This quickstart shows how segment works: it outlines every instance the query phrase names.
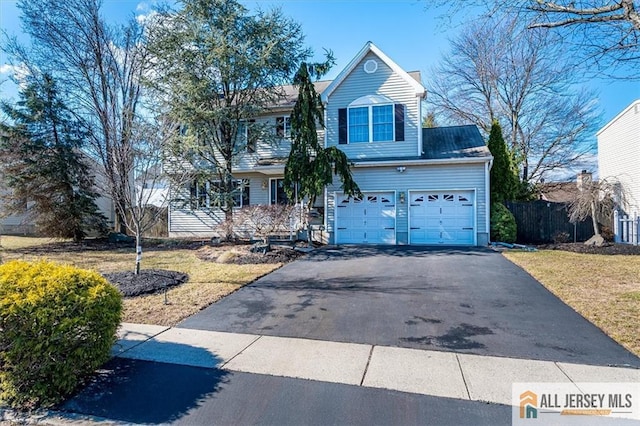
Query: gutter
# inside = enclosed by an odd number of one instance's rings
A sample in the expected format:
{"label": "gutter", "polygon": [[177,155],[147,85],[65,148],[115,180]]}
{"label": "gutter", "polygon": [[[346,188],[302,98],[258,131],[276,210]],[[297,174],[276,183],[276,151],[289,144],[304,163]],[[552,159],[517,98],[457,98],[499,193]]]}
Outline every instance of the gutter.
{"label": "gutter", "polygon": [[372,167],[389,166],[406,165],[408,166],[433,165],[462,164],[477,163],[493,163],[493,157],[467,157],[463,158],[434,159],[412,160],[401,160],[403,159],[376,161],[359,162],[356,160],[351,160],[355,168],[356,167]]}

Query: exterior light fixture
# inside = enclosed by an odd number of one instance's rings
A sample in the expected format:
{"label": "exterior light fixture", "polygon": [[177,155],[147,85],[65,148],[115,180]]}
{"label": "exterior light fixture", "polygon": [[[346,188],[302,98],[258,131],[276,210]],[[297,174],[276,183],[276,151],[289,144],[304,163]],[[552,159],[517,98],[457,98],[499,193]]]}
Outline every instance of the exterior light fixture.
{"label": "exterior light fixture", "polygon": [[399,193],[399,200],[400,204],[404,204],[406,200],[405,197],[405,192],[403,191]]}
{"label": "exterior light fixture", "polygon": [[406,167],[402,166],[397,166],[399,167],[396,167],[397,172],[402,173],[406,170]]}
{"label": "exterior light fixture", "polygon": [[266,179],[263,179],[262,182],[262,190],[266,190],[268,186],[268,183]]}

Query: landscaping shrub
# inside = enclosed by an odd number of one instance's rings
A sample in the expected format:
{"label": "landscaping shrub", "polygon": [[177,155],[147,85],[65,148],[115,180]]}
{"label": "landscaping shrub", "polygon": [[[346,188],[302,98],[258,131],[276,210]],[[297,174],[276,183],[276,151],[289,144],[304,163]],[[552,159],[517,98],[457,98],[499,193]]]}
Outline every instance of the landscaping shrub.
{"label": "landscaping shrub", "polygon": [[517,227],[515,218],[511,212],[501,203],[493,203],[491,206],[491,214],[490,221],[491,231],[490,236],[492,241],[512,243],[516,241],[517,231]]}
{"label": "landscaping shrub", "polygon": [[71,393],[82,380],[109,359],[111,348],[115,341],[115,334],[121,318],[122,302],[118,291],[96,272],[42,261],[34,263],[19,261],[13,261],[0,266],[0,401],[16,408],[27,409],[55,404]]}

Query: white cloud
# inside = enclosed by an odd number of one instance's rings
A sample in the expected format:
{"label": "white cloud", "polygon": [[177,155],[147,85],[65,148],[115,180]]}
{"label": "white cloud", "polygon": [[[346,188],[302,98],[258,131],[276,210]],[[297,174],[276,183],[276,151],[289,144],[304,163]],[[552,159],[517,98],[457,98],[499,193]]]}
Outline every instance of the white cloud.
{"label": "white cloud", "polygon": [[0,74],[13,74],[16,67],[12,65],[8,64],[3,64],[1,65],[0,66]]}
{"label": "white cloud", "polygon": [[155,10],[151,10],[146,13],[144,13],[136,15],[136,19],[140,25],[144,25],[152,18],[158,14]]}

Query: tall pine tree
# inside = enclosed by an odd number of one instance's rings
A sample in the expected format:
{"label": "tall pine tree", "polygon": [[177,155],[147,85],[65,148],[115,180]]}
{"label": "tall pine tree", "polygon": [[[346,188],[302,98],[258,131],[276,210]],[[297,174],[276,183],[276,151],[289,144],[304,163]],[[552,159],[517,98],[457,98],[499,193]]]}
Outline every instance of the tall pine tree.
{"label": "tall pine tree", "polygon": [[517,168],[515,166],[511,155],[503,138],[501,127],[497,120],[493,120],[488,143],[488,147],[494,158],[492,167],[490,173],[490,196],[492,204],[496,202],[500,203],[513,200],[517,198],[519,193],[520,185]]}
{"label": "tall pine tree", "polygon": [[344,152],[334,146],[325,149],[318,139],[317,128],[323,126],[323,106],[320,96],[316,91],[312,80],[312,76],[317,79],[326,73],[333,64],[333,58],[330,53],[325,62],[317,64],[302,63],[294,78],[293,84],[298,87],[298,98],[291,114],[291,150],[285,167],[284,184],[290,198],[296,197],[296,201],[306,200],[307,208],[311,209],[315,202],[317,197],[323,193],[325,187],[333,182],[334,175],[338,176],[341,181],[341,188],[348,196],[361,195],[360,190],[351,173],[349,160]]}
{"label": "tall pine tree", "polygon": [[49,75],[43,75],[39,80],[32,76],[28,84],[20,93],[20,99],[15,106],[5,102],[0,107],[11,122],[0,124],[0,177],[7,193],[3,194],[4,209],[10,213],[23,213],[28,205],[27,215],[34,221],[39,232],[49,237],[72,238],[76,241],[82,240],[90,229],[106,230],[105,217],[100,213],[94,201],[97,195],[94,191],[94,179],[80,151],[84,137],[81,127],[61,100],[54,81]]}

